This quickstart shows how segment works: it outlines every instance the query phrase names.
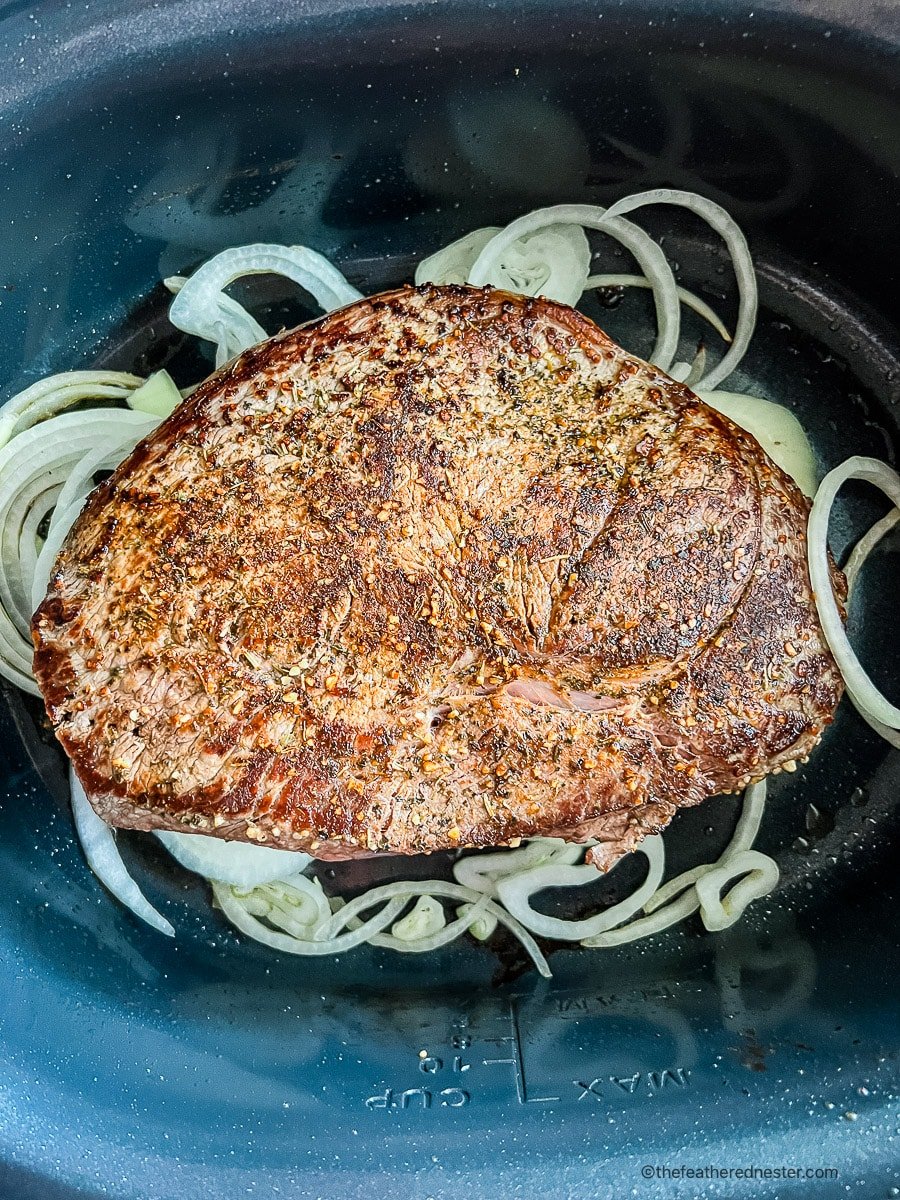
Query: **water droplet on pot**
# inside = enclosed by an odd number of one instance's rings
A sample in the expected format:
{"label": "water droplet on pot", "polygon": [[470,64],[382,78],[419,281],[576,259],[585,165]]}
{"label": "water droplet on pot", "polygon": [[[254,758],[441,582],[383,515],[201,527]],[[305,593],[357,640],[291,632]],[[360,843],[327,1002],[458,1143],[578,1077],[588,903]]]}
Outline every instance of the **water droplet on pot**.
{"label": "water droplet on pot", "polygon": [[832,814],[818,809],[814,804],[809,804],[806,811],[805,818],[806,829],[812,836],[818,838],[823,837],[832,831],[834,827],[834,818]]}

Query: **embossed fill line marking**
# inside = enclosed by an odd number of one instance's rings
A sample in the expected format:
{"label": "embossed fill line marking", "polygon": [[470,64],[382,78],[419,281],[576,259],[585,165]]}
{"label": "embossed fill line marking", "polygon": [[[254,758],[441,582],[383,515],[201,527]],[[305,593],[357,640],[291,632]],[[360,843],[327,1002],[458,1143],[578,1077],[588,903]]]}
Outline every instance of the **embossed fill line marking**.
{"label": "embossed fill line marking", "polygon": [[[661,1070],[643,1072],[639,1071],[629,1075],[612,1075],[594,1078],[589,1082],[577,1079],[572,1081],[574,1086],[581,1090],[577,1101],[581,1101],[591,1096],[599,1102],[604,1102],[606,1097],[601,1089],[609,1085],[628,1095],[654,1096],[668,1087],[686,1088],[690,1082],[690,1073],[686,1068],[677,1067]],[[642,1081],[646,1086],[646,1091],[638,1093],[638,1088]]]}
{"label": "embossed fill line marking", "polygon": [[485,1040],[511,1046],[512,1055],[506,1058],[482,1059],[484,1065],[512,1065],[514,1073],[518,1102],[525,1104],[543,1103],[559,1101],[560,1096],[529,1096],[522,1046],[517,998],[511,997],[508,1008],[511,1028],[511,1033],[503,1038]]}

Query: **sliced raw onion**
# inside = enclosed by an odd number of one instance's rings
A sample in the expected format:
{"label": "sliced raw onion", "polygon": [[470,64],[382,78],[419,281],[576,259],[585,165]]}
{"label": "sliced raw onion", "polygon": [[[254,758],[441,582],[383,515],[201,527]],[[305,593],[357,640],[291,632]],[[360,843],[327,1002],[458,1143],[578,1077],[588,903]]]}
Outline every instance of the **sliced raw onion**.
{"label": "sliced raw onion", "polygon": [[803,493],[810,498],[815,494],[818,475],[814,454],[805,430],[797,418],[784,406],[758,397],[718,390],[710,391],[695,389],[698,397],[751,434],[759,443],[773,461],[793,479]]}
{"label": "sliced raw onion", "polygon": [[444,908],[433,895],[426,895],[418,898],[410,911],[392,926],[391,935],[396,940],[410,943],[426,939],[444,930],[447,924]]}
{"label": "sliced raw onion", "polygon": [[900,476],[883,461],[864,457],[851,457],[826,475],[817,491],[809,518],[808,535],[808,560],[815,602],[825,638],[843,677],[848,695],[854,704],[867,719],[894,731],[900,730],[900,709],[888,700],[873,683],[859,661],[847,637],[832,587],[827,537],[830,512],[839,489],[847,480],[858,479],[871,483],[882,491],[896,507],[900,507]]}
{"label": "sliced raw onion", "polygon": [[32,674],[32,655],[23,652],[23,642],[21,636],[8,620],[5,613],[0,610],[0,675],[28,694],[39,697],[41,693]]}
{"label": "sliced raw onion", "polygon": [[6,402],[0,411],[0,447],[4,446],[17,433],[84,400],[123,400],[144,382],[141,378],[129,373],[109,371],[71,371],[57,374],[38,381]]}
{"label": "sliced raw onion", "polygon": [[239,278],[254,274],[277,274],[287,277],[308,291],[326,312],[362,299],[362,294],[350,285],[338,269],[320,254],[305,247],[268,244],[254,244],[226,250],[204,263],[178,291],[170,306],[169,319],[178,329],[216,343],[216,367],[220,366],[236,354],[266,338],[267,334],[241,305],[223,294],[226,287]]}
{"label": "sliced raw onion", "polygon": [[476,904],[493,915],[516,936],[535,963],[540,973],[548,978],[550,973],[544,957],[526,929],[505,909],[488,898],[461,885],[438,880],[422,881],[402,881],[374,888],[353,899],[333,916],[328,926],[319,932],[320,938],[332,938],[353,918],[380,902],[400,897],[410,898],[427,895]]}
{"label": "sliced raw onion", "polygon": [[500,227],[491,226],[474,230],[420,261],[415,270],[414,281],[417,285],[428,283],[437,284],[465,284],[472,266],[483,248],[500,231]]}
{"label": "sliced raw onion", "polygon": [[245,893],[245,888],[233,888],[235,895],[264,896],[263,908],[250,908],[256,917],[264,916],[267,907],[269,921],[288,932],[299,932],[299,936],[312,936],[321,925],[331,918],[331,902],[322,890],[322,883],[307,877],[300,871],[295,875],[291,875],[285,880],[274,880],[261,889],[257,888]]}
{"label": "sliced raw onion", "polygon": [[[381,911],[357,929],[327,941],[317,940],[300,932],[295,934],[273,929],[251,913],[252,897],[246,900],[238,895],[227,885],[212,881],[211,885],[215,901],[229,921],[246,935],[274,949],[294,955],[319,956],[343,953],[365,942],[375,933],[381,932],[399,916],[406,904],[402,898],[396,898],[387,903]],[[269,920],[269,914],[267,909],[264,914]]]}
{"label": "sliced raw onion", "polygon": [[[727,328],[712,308],[698,296],[679,285],[676,290],[680,302],[708,322],[725,342],[729,343],[733,340]],[[626,288],[633,287],[650,289],[651,285],[647,278],[639,275],[623,274],[602,274],[589,277],[586,281],[584,290],[611,288]]]}
{"label": "sliced raw onion", "polygon": [[[591,948],[606,948],[638,940],[657,933],[680,922],[698,910],[701,906],[695,885],[714,871],[721,870],[731,859],[751,846],[757,834],[764,810],[767,786],[764,780],[747,788],[744,795],[744,804],[734,832],[727,847],[716,863],[704,864],[683,873],[666,882],[643,904],[644,916],[625,924],[582,941],[582,945]],[[777,868],[773,886],[777,883]]]}
{"label": "sliced raw onion", "polygon": [[78,502],[83,503],[94,487],[94,476],[99,472],[113,468],[134,448],[140,439],[157,427],[158,419],[146,416],[133,428],[120,429],[110,437],[103,438],[92,450],[82,456],[75,465],[67,468],[67,478],[61,493],[50,526],[60,520],[61,516],[69,507]]}
{"label": "sliced raw onion", "polygon": [[375,934],[369,940],[372,945],[405,953],[415,953],[430,952],[450,943],[483,920],[493,921],[496,928],[496,919],[483,913],[487,898],[482,898],[477,904],[463,905],[458,909],[456,919],[448,924],[442,905],[432,897],[424,896],[419,898],[411,911],[392,926],[390,934]]}
{"label": "sliced raw onion", "polygon": [[249,889],[232,887],[232,891],[252,916],[263,918],[279,929],[295,937],[305,939],[313,937],[317,929],[330,919],[332,911],[330,904],[318,880],[308,878],[301,872],[285,879]]}
{"label": "sliced raw onion", "polygon": [[705,346],[701,345],[698,350],[687,374],[684,379],[685,385],[692,389],[698,385],[706,369],[707,354]]}
{"label": "sliced raw onion", "polygon": [[58,467],[51,471],[26,480],[21,488],[10,496],[0,515],[0,560],[7,588],[3,595],[8,595],[8,610],[14,619],[18,618],[27,625],[31,615],[30,594],[27,575],[36,560],[37,538],[23,554],[26,527],[32,514],[46,516],[48,500],[58,489],[66,473]]}
{"label": "sliced raw onion", "polygon": [[900,748],[900,731],[895,730],[883,724],[870,716],[855,703],[850,696],[851,701],[857,709],[860,715],[875,732],[890,744],[896,748]]}
{"label": "sliced raw onion", "polygon": [[855,586],[858,573],[872,552],[884,537],[895,528],[900,518],[900,508],[894,508],[871,527],[855,545],[844,568],[844,572],[848,589],[848,599],[852,596]]}
{"label": "sliced raw onion", "polygon": [[497,918],[489,913],[478,914],[476,905],[467,903],[460,906],[457,910],[457,916],[461,918],[466,917],[472,917],[468,930],[472,937],[480,941],[486,941],[492,936],[496,929],[498,923]]}
{"label": "sliced raw onion", "polygon": [[25,588],[29,579],[33,580],[39,554],[43,541],[39,531],[48,521],[55,508],[62,490],[62,484],[57,484],[44,491],[30,506],[22,524],[17,546],[18,566],[17,574]]}
{"label": "sliced raw onion", "polygon": [[473,285],[483,285],[489,281],[503,254],[516,241],[545,228],[558,225],[576,225],[604,232],[628,249],[638,262],[653,289],[659,334],[649,360],[665,371],[670,366],[677,351],[680,329],[680,308],[674,276],[662,250],[642,229],[623,218],[607,216],[607,210],[599,206],[570,204],[538,209],[511,222],[483,248],[471,269],[468,282]]}
{"label": "sliced raw onion", "polygon": [[414,940],[397,938],[392,934],[376,934],[367,940],[373,945],[403,953],[429,953],[450,943],[469,930],[479,918],[474,914],[459,916],[453,921],[445,924],[440,930]]}
{"label": "sliced raw onion", "polygon": [[731,374],[744,356],[755,327],[758,302],[755,272],[745,236],[724,208],[697,194],[673,189],[656,189],[624,198],[608,209],[589,205],[560,205],[534,211],[514,221],[487,243],[474,263],[468,281],[473,284],[490,283],[490,272],[497,267],[499,255],[518,239],[553,224],[573,224],[602,231],[612,236],[634,254],[654,291],[659,335],[649,361],[668,371],[677,351],[680,326],[679,297],[673,274],[659,246],[634,224],[624,219],[624,214],[649,204],[666,203],[687,208],[706,221],[724,240],[731,256],[739,290],[739,307],[734,339],[723,360],[697,382],[710,390]]}
{"label": "sliced raw onion", "polygon": [[748,786],[744,793],[742,809],[733,834],[726,848],[715,863],[699,865],[669,880],[658,889],[644,905],[644,911],[649,914],[655,912],[710,872],[720,868],[733,856],[751,847],[757,835],[765,808],[767,789],[766,780]]}
{"label": "sliced raw onion", "polygon": [[156,831],[156,835],[168,851],[183,867],[207,878],[238,887],[252,887],[278,880],[284,880],[303,870],[312,860],[310,855],[235,841],[229,841],[196,833],[180,833],[168,831]]}
{"label": "sliced raw onion", "polygon": [[[216,367],[238,354],[249,346],[265,340],[268,335],[265,330],[247,311],[239,302],[223,292],[216,297],[215,307],[208,310],[208,323],[215,336],[208,339],[216,342]],[[170,276],[163,281],[168,290],[177,296],[188,282],[188,277]]]}
{"label": "sliced raw onion", "polygon": [[36,559],[31,584],[32,609],[36,610],[47,593],[57,557],[67,536],[84,507],[84,497],[63,509],[58,507],[54,513],[52,523],[46,539]]}
{"label": "sliced raw onion", "polygon": [[166,370],[159,370],[147,378],[145,382],[127,397],[127,403],[131,409],[162,418],[166,417],[181,403],[182,397],[178,388]]}
{"label": "sliced raw onion", "polygon": [[666,188],[658,188],[626,197],[612,205],[608,211],[608,218],[618,217],[650,204],[670,204],[686,208],[706,221],[724,240],[730,255],[738,287],[739,304],[733,342],[723,359],[699,381],[699,385],[710,391],[730,375],[743,359],[755,329],[758,304],[758,293],[755,269],[745,236],[728,212],[718,204],[696,193]]}
{"label": "sliced raw onion", "polygon": [[[5,547],[9,544],[8,525],[16,520],[18,499],[29,489],[36,489],[33,499],[48,486],[53,486],[75,468],[84,456],[93,454],[98,442],[105,446],[117,441],[130,446],[155,427],[155,420],[143,414],[111,409],[77,413],[68,413],[49,419],[17,436],[0,451],[0,535]],[[20,558],[4,553],[3,571],[0,575],[0,598],[10,616],[27,638],[30,619],[30,581],[22,578]],[[11,536],[17,540],[19,529],[13,527]]]}
{"label": "sliced raw onion", "polygon": [[584,231],[575,225],[556,228],[552,227],[516,242],[501,256],[495,274],[496,286],[534,296],[541,295],[565,304],[576,304],[583,293],[590,267],[590,248]]}
{"label": "sliced raw onion", "polygon": [[[707,930],[712,932],[724,930],[734,924],[753,900],[763,897],[773,890],[779,879],[778,866],[771,857],[752,850],[745,850],[731,856],[720,866],[704,875],[695,885],[696,894],[700,904],[701,918]],[[726,895],[722,895],[723,889],[735,878],[740,879]]]}
{"label": "sliced raw onion", "polygon": [[[54,539],[53,531],[39,551],[37,529],[55,504],[51,525],[55,526],[61,499],[72,494],[69,478],[86,458],[98,466],[114,465],[120,456],[157,425],[155,418],[121,409],[103,408],[49,415],[41,405],[59,395],[59,389],[39,392],[37,401],[16,416],[16,424],[26,425],[40,412],[40,422],[19,432],[0,449],[0,660],[0,673],[25,690],[39,694],[31,676],[33,649],[30,633],[31,613],[45,593],[50,570],[63,538]],[[93,482],[89,479],[81,490],[78,509]],[[74,386],[77,391],[84,386],[80,380]],[[91,382],[92,394],[100,386]]]}
{"label": "sliced raw onion", "polygon": [[612,929],[596,934],[581,941],[581,945],[587,948],[607,948],[636,941],[660,932],[684,920],[696,912],[700,905],[694,888],[672,902],[643,916]]}
{"label": "sliced raw onion", "polygon": [[111,894],[141,919],[169,937],[176,933],[170,922],[157,912],[142,894],[136,883],[128,873],[117,847],[112,829],[95,813],[75,772],[70,769],[71,800],[76,830],[89,867]]}
{"label": "sliced raw onion", "polygon": [[[855,545],[844,569],[848,590],[848,602],[852,600],[859,572],[871,554],[880,542],[897,524],[900,519],[900,509],[894,508],[876,523],[871,528]],[[857,705],[852,695],[848,696],[862,718],[876,733],[894,747],[900,748],[900,731],[891,728],[874,718],[863,708]]]}
{"label": "sliced raw onion", "polygon": [[[544,956],[526,929],[499,905],[485,896],[458,884],[437,880],[401,881],[373,888],[338,908],[331,918],[302,936],[287,934],[264,924],[251,910],[255,904],[268,920],[274,920],[268,907],[267,888],[256,889],[249,897],[242,897],[226,885],[212,882],[215,900],[227,918],[243,933],[274,948],[290,954],[319,956],[343,953],[385,932],[398,918],[411,899],[426,896],[471,904],[478,912],[492,915],[516,936],[542,975],[549,978],[550,972]],[[441,932],[420,940],[392,947],[412,951],[432,949],[450,939],[450,930],[456,937],[466,929],[476,913],[471,913],[445,926]],[[353,928],[361,914],[380,904],[384,906],[379,912]]]}
{"label": "sliced raw onion", "polygon": [[[494,287],[530,296],[541,296],[570,305],[576,304],[583,293],[589,274],[591,254],[587,238],[579,225],[546,226],[515,240],[498,255],[484,282]],[[421,263],[415,273],[415,282],[450,283],[465,282],[474,263],[484,248],[500,230],[492,227],[474,231]]]}
{"label": "sliced raw onion", "polygon": [[557,838],[535,838],[519,849],[464,855],[453,864],[454,879],[460,884],[495,899],[498,895],[498,881],[502,878],[523,873],[536,867],[550,863],[560,866],[580,863],[588,844],[569,843]]}
{"label": "sliced raw onion", "polygon": [[533,933],[558,940],[578,941],[589,938],[623,923],[640,910],[659,885],[663,874],[665,858],[662,837],[652,836],[644,839],[635,850],[648,858],[649,868],[644,882],[625,900],[588,918],[580,920],[565,920],[538,912],[531,906],[531,896],[546,888],[576,887],[595,882],[599,876],[596,868],[590,865],[579,866],[550,864],[500,878],[497,883],[499,898],[506,909]]}

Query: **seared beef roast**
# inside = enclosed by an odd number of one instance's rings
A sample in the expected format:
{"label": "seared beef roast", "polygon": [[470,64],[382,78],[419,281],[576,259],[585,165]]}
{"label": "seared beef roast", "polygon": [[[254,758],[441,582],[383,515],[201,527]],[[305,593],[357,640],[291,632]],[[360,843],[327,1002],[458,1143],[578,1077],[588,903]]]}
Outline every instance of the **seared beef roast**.
{"label": "seared beef roast", "polygon": [[602,841],[592,857],[602,868],[669,821],[677,808],[744,785],[809,754],[836,707],[842,684],[819,629],[805,563],[806,500],[753,439],[665,375],[624,352],[587,319],[565,306],[489,290],[427,286],[375,296],[245,352],[205,383],[94,492],[62,551],[49,592],[34,618],[35,668],[56,731],[100,816],[116,826],[200,831],[338,858],[505,844],[543,833]]}

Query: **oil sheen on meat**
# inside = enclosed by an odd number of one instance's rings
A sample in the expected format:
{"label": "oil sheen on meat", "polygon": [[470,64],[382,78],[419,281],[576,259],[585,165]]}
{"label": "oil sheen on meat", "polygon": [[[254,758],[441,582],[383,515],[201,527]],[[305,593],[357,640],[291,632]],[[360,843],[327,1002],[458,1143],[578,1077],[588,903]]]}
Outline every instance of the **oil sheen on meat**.
{"label": "oil sheen on meat", "polygon": [[805,562],[806,500],[753,439],[667,376],[624,352],[588,319],[565,306],[485,289],[426,287],[378,295],[251,349],[207,381],[94,492],[60,555],[47,597],[34,616],[35,668],[51,719],[98,813],[115,826],[199,831],[332,857],[501,845],[540,834],[601,840],[591,857],[602,869],[669,821],[678,808],[736,788],[807,755],[832,717],[842,686],[818,625]]}

